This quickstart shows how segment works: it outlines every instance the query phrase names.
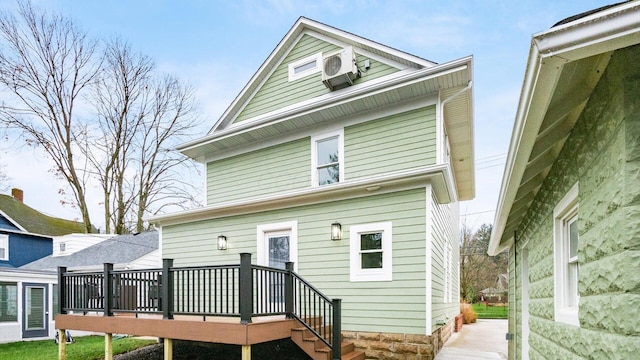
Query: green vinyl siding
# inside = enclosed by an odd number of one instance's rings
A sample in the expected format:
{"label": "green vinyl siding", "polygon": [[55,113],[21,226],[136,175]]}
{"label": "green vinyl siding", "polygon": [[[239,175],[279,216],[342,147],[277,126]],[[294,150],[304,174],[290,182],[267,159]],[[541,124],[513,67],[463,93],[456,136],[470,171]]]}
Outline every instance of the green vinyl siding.
{"label": "green vinyl siding", "polygon": [[[440,204],[432,193],[432,211],[431,215],[432,221],[432,328],[433,332],[439,327],[437,323],[443,321],[447,322],[455,317],[459,312],[459,273],[458,269],[459,265],[459,232],[458,203]],[[452,291],[451,302],[444,303],[445,292],[444,285],[445,250],[448,243],[451,247],[452,252],[451,256],[452,262],[450,278],[452,282],[451,287]]]}
{"label": "green vinyl siding", "polygon": [[[162,227],[163,258],[173,258],[175,266],[205,265],[238,263],[241,251],[253,253],[253,263],[257,261],[257,226],[296,220],[298,225],[298,272],[329,297],[343,299],[343,330],[425,334],[425,308],[426,293],[425,280],[425,188],[400,192],[264,212]],[[350,282],[349,253],[349,226],[387,221],[392,221],[393,281],[373,282]],[[342,224],[343,236],[341,241],[330,241],[330,224],[337,220]],[[228,238],[228,251],[219,251],[216,247],[216,236],[223,233]]]}
{"label": "green vinyl siding", "polygon": [[[338,51],[340,47],[326,42],[306,33],[293,48],[261,87],[234,121],[236,123],[297,103],[327,94],[331,92],[322,82],[322,75],[321,70],[309,75],[290,82],[288,76],[288,65],[294,62],[319,53],[326,54]],[[398,69],[358,54],[355,59],[362,70],[366,59],[370,60],[370,68],[361,79],[356,79],[354,83],[369,81],[398,71]]]}
{"label": "green vinyl siding", "polygon": [[253,197],[290,190],[309,187],[311,182],[310,163],[311,153],[309,137],[301,139],[240,155],[207,163],[207,204],[212,205],[217,203]]}
{"label": "green vinyl siding", "polygon": [[436,160],[436,123],[435,106],[430,106],[356,125],[345,128],[345,179],[349,180],[435,164]]}
{"label": "green vinyl siding", "polygon": [[288,65],[293,62],[321,52],[326,53],[340,50],[337,46],[323,41],[309,35],[304,35],[294,47],[258,91],[238,116],[234,122],[241,122],[256,116],[302,101],[316,97],[331,92],[322,84],[321,71],[292,82],[288,82]]}

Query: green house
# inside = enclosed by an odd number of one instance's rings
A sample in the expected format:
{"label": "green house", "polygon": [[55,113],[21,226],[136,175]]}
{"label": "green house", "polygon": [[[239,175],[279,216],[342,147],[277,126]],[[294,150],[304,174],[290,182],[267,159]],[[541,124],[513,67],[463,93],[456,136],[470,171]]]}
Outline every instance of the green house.
{"label": "green house", "polygon": [[640,199],[640,40],[640,1],[631,1],[601,8],[563,20],[548,30],[533,36],[521,95],[489,249],[490,256],[505,250],[509,252],[509,359],[638,359],[640,352]]}
{"label": "green house", "polygon": [[306,18],[300,17],[207,134],[178,148],[181,152],[206,166],[206,203],[205,207],[148,219],[160,229],[162,258],[172,258],[174,266],[197,266],[236,263],[239,253],[250,253],[255,264],[282,268],[287,260],[293,262],[295,271],[329,297],[342,299],[342,335],[370,354],[401,352],[433,355],[450,335],[454,318],[459,313],[458,282],[459,201],[474,198],[472,72],[472,57],[439,64]]}

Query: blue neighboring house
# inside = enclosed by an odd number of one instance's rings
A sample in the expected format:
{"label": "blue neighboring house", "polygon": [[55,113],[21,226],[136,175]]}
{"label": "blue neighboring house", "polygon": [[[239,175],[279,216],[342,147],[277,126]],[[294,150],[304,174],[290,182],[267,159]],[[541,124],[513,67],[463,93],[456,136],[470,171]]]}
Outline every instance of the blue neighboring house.
{"label": "blue neighboring house", "polygon": [[52,237],[73,233],[85,233],[83,223],[51,217],[41,213],[23,203],[23,192],[18,189],[12,189],[12,195],[0,195],[0,267],[16,268],[52,254]]}

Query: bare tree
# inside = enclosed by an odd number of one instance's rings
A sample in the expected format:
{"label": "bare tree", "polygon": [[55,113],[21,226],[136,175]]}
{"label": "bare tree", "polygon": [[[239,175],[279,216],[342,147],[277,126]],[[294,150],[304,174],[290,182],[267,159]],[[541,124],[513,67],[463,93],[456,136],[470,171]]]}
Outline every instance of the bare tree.
{"label": "bare tree", "polygon": [[78,140],[87,130],[87,124],[79,120],[76,112],[82,95],[87,91],[97,75],[100,65],[94,58],[96,44],[68,18],[58,15],[35,11],[29,2],[21,2],[16,16],[7,12],[0,13],[0,83],[10,95],[9,99],[0,104],[0,121],[12,129],[20,131],[32,145],[42,148],[53,161],[53,171],[64,179],[72,189],[74,200],[80,211],[87,232],[93,231],[85,195],[88,174],[84,170],[84,159],[75,156],[78,152]]}
{"label": "bare tree", "polygon": [[193,168],[192,161],[174,150],[175,145],[186,137],[192,136],[196,125],[194,114],[194,93],[191,87],[182,83],[172,76],[164,76],[152,84],[151,109],[147,121],[143,122],[139,140],[140,159],[138,165],[137,206],[135,227],[136,231],[144,231],[144,224],[143,217],[147,214],[156,214],[167,207],[176,206],[184,208],[191,204],[197,204],[193,196],[195,189],[186,176]]}
{"label": "bare tree", "polygon": [[85,147],[86,154],[102,186],[104,198],[105,222],[108,231],[119,233],[144,230],[143,215],[155,213],[170,205],[179,205],[192,199],[193,188],[181,172],[189,171],[187,159],[174,151],[173,147],[194,129],[193,93],[191,88],[172,77],[159,75],[151,59],[141,54],[134,53],[128,44],[116,39],[105,47],[104,68],[95,86],[94,103],[100,122],[96,132],[99,139],[94,146]]}
{"label": "bare tree", "polygon": [[497,275],[507,270],[502,270],[498,269],[494,260],[488,256],[487,251],[488,244],[491,232],[491,226],[483,224],[475,233],[465,224],[463,224],[462,235],[460,242],[460,296],[465,300],[471,302],[475,298],[479,291],[494,285]]}

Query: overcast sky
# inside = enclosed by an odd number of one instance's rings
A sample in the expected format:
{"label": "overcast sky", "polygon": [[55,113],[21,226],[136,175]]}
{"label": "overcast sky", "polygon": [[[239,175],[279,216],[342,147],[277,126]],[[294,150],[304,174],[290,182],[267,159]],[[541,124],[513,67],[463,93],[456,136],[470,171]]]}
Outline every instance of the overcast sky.
{"label": "overcast sky", "polygon": [[[299,17],[304,16],[438,63],[443,63],[469,55],[474,55],[474,113],[476,184],[476,200],[461,203],[461,212],[468,225],[476,227],[493,221],[506,156],[532,35],[545,30],[561,19],[611,3],[604,1],[583,0],[577,1],[389,1],[347,1],[327,0],[305,1],[283,0],[259,1],[216,1],[54,0],[33,1],[36,6],[68,15],[94,37],[109,38],[117,36],[130,42],[133,48],[152,57],[160,69],[176,75],[195,86],[201,111],[202,135],[210,128]],[[58,190],[66,186],[49,171],[51,165],[40,151],[29,148],[14,148],[17,139],[0,139],[0,164],[11,179],[10,186],[24,189],[25,203],[38,210],[55,216],[73,219],[81,219],[78,209],[61,205]],[[94,189],[89,199],[93,223],[104,229],[98,190]],[[17,6],[14,0],[0,0],[0,10],[11,10]]]}

